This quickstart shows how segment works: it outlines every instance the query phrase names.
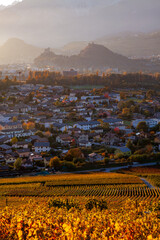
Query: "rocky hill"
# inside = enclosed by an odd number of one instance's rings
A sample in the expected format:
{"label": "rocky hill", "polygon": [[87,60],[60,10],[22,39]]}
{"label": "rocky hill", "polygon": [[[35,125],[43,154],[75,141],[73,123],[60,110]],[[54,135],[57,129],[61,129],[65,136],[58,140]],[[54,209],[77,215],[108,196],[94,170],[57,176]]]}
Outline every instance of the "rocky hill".
{"label": "rocky hill", "polygon": [[[104,37],[94,40],[95,43],[102,45],[109,48],[112,51],[125,56],[133,58],[133,57],[138,58],[143,58],[141,57],[148,58],[146,57],[156,56],[160,55],[160,32],[158,31],[159,32],[141,33],[135,33],[125,32],[111,36],[108,36]],[[65,55],[69,55],[78,54],[83,48],[87,46],[88,42],[80,41],[76,42],[72,42],[67,44],[62,48],[61,47],[61,52]]]}
{"label": "rocky hill", "polygon": [[87,69],[104,69],[109,67],[114,68],[118,68],[122,70],[125,70],[134,69],[134,68],[136,64],[133,60],[128,59],[128,58],[113,52],[107,48],[101,45],[90,43],[87,47],[82,50],[78,55],[73,55],[69,57],[61,55],[57,55],[48,50],[47,50],[37,58],[35,60],[35,64],[38,66],[46,66],[46,65],[59,67],[60,68],[66,68]]}

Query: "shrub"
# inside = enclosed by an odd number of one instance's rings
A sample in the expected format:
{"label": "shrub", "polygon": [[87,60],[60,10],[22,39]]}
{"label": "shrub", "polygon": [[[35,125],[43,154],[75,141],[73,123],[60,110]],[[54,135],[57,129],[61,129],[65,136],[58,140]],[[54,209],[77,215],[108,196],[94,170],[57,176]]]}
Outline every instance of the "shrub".
{"label": "shrub", "polygon": [[49,200],[48,205],[51,209],[51,207],[62,208],[67,208],[67,210],[68,210],[72,208],[79,208],[79,207],[75,202],[71,201],[69,202],[67,198],[66,201],[62,201],[55,199],[51,200]]}
{"label": "shrub", "polygon": [[103,200],[89,199],[85,205],[85,208],[88,210],[92,210],[94,208],[98,209],[102,211],[103,209],[107,209],[108,207],[107,206],[107,202]]}

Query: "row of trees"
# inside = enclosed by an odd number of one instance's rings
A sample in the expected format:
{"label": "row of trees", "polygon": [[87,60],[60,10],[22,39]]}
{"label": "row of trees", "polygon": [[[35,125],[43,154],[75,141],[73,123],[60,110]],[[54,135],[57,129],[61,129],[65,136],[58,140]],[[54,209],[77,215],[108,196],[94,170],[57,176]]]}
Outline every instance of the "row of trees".
{"label": "row of trees", "polygon": [[79,75],[74,77],[65,77],[60,74],[61,73],[53,72],[49,72],[46,74],[37,74],[33,72],[31,72],[27,81],[27,83],[29,83],[36,84],[36,83],[48,85],[60,85],[64,86],[85,85],[106,85],[113,88],[146,88],[155,89],[155,91],[160,84],[160,74],[154,74],[136,73],[114,74],[110,73],[106,74],[101,75],[103,76],[98,76],[98,74],[83,75]]}
{"label": "row of trees", "polygon": [[[62,76],[59,72],[47,72],[47,74],[42,72],[36,74],[36,72],[31,72],[26,82],[27,83],[37,84],[52,85],[70,86],[81,85],[91,85],[89,86],[98,85],[102,85],[106,86],[106,85],[112,88],[146,88],[155,90],[159,88],[160,86],[160,75],[159,73],[155,74],[133,73],[117,74],[108,73],[110,74],[103,74],[102,76],[98,76],[98,74],[82,75],[84,74],[73,77],[66,77]],[[14,78],[10,80],[7,76],[6,78],[0,81],[0,90],[4,90],[13,85],[17,84],[17,80],[18,79]],[[147,97],[147,98],[151,98],[154,92],[150,92]]]}

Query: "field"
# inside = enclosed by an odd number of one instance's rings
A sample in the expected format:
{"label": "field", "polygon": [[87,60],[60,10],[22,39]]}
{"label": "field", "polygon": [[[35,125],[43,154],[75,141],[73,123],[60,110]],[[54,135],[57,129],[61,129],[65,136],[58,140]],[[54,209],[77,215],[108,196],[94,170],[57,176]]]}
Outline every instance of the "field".
{"label": "field", "polygon": [[133,239],[140,240],[160,239],[160,188],[148,188],[140,178],[134,174],[104,173],[88,173],[86,174],[71,174],[30,177],[25,177],[4,179],[0,179],[0,239],[5,240],[33,240],[52,239],[73,240],[101,240],[99,239],[114,240],[122,239],[131,240]]}
{"label": "field", "polygon": [[160,166],[156,166],[152,167],[139,167],[131,168],[119,171],[124,173],[127,174],[131,174],[137,176],[146,178],[150,183],[156,187],[160,188]]}
{"label": "field", "polygon": [[[0,179],[0,193],[1,199],[5,199],[7,197],[47,197],[45,198],[54,197],[104,197],[110,206],[112,205],[117,206],[119,205],[129,198],[135,201],[148,200],[160,200],[160,190],[157,188],[150,189],[138,176],[126,174],[112,173],[88,173],[86,174],[70,174],[54,175],[46,176],[28,177],[24,177],[4,179]],[[5,200],[3,200],[1,205],[5,205]],[[10,203],[12,202],[10,199]]]}

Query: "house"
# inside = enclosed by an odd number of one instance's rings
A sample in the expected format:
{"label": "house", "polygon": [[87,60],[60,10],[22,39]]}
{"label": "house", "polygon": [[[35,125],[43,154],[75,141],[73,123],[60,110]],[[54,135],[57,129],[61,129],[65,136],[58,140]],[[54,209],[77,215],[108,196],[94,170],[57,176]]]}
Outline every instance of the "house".
{"label": "house", "polygon": [[27,168],[32,168],[33,167],[33,163],[29,160],[31,159],[23,159],[22,162],[22,167]]}
{"label": "house", "polygon": [[31,106],[29,106],[25,104],[22,103],[18,105],[15,107],[19,110],[18,111],[22,113],[26,113],[32,110]]}
{"label": "house", "polygon": [[39,162],[43,162],[44,164],[44,159],[43,158],[40,154],[36,153],[32,153],[29,158],[29,160],[32,164],[33,167],[34,163]]}
{"label": "house", "polygon": [[28,143],[26,142],[18,142],[13,145],[12,146],[12,147],[17,148],[22,148],[27,149],[28,147]]}
{"label": "house", "polygon": [[0,122],[0,129],[3,130],[10,130],[22,128],[22,126],[21,122]]}
{"label": "house", "polygon": [[8,154],[5,156],[5,160],[6,164],[11,164],[15,162],[17,158],[12,154]]}
{"label": "house", "polygon": [[21,137],[30,136],[31,135],[31,131],[26,131],[26,132],[21,128],[17,128],[19,129],[14,129],[2,130],[1,132],[4,136],[9,138],[12,139],[14,137]]}
{"label": "house", "polygon": [[4,155],[0,153],[0,164],[5,162],[5,160]]}
{"label": "house", "polygon": [[31,138],[34,139],[35,142],[48,142],[48,139],[46,137],[42,137],[42,138],[36,135]]}
{"label": "house", "polygon": [[78,128],[85,131],[92,129],[90,128],[94,128],[100,126],[100,122],[96,121],[91,121],[87,122],[78,122],[73,126]]}
{"label": "house", "polygon": [[132,121],[132,125],[134,128],[138,128],[137,127],[140,122],[146,122],[146,124],[147,124],[149,128],[155,127],[157,124],[158,126],[158,124],[160,121],[160,119],[154,118],[150,118],[148,119],[137,119]]}
{"label": "house", "polygon": [[101,161],[105,158],[101,155],[96,153],[92,153],[88,155],[88,160],[91,162]]}
{"label": "house", "polygon": [[112,101],[115,101],[120,102],[121,98],[120,99],[120,94],[118,93],[113,93],[115,92],[111,93],[110,92],[109,96]]}
{"label": "house", "polygon": [[45,168],[47,166],[49,166],[50,159],[54,157],[49,156],[51,157],[45,157],[44,160],[44,164]]}
{"label": "house", "polygon": [[19,137],[29,137],[33,135],[34,135],[35,131],[34,133],[34,130],[30,130],[26,131],[22,131],[18,133],[16,133],[16,136]]}
{"label": "house", "polygon": [[37,111],[37,106],[33,105],[31,107],[31,111],[33,112]]}
{"label": "house", "polygon": [[58,131],[64,132],[65,131],[73,127],[67,124],[65,124],[53,123],[53,128],[54,128]]}
{"label": "house", "polygon": [[92,99],[89,99],[89,103],[92,104],[101,104],[108,103],[109,105],[109,99],[102,96],[96,96]]}
{"label": "house", "polygon": [[72,135],[80,134],[81,132],[82,131],[78,128],[71,128],[68,130],[68,134],[70,135],[74,134]]}
{"label": "house", "polygon": [[115,146],[117,147],[114,146],[115,149],[116,147],[117,151],[118,149],[120,153],[122,153],[127,156],[131,154],[131,150],[125,146],[123,147],[119,147]]}
{"label": "house", "polygon": [[9,138],[1,133],[0,134],[0,144],[9,143],[10,143],[10,138]]}
{"label": "house", "polygon": [[123,120],[122,119],[114,118],[108,118],[102,121],[105,123],[108,123],[109,125],[110,126],[114,126],[123,125]]}
{"label": "house", "polygon": [[18,149],[19,150],[16,150],[17,155],[18,153],[18,157],[23,158],[29,157],[30,155],[30,149]]}
{"label": "house", "polygon": [[91,147],[92,145],[92,143],[88,141],[83,140],[78,142],[79,147]]}
{"label": "house", "polygon": [[95,127],[90,130],[96,133],[99,134],[103,133],[103,128],[99,127]]}
{"label": "house", "polygon": [[45,128],[50,128],[53,124],[53,120],[51,119],[41,119],[39,123],[45,126]]}
{"label": "house", "polygon": [[80,134],[82,135],[79,135],[77,142],[79,143],[80,142],[84,142],[82,141],[88,142],[89,138],[88,140],[88,135],[84,134]]}
{"label": "house", "polygon": [[74,93],[71,93],[68,97],[68,99],[70,102],[77,101],[78,98],[76,97]]}
{"label": "house", "polygon": [[56,142],[62,144],[63,145],[67,145],[71,144],[71,143],[73,139],[72,137],[67,134],[62,134],[56,137]]}
{"label": "house", "polygon": [[104,136],[103,140],[105,144],[110,146],[111,145],[115,145],[119,144],[120,140],[119,137],[117,137],[115,133],[109,132]]}
{"label": "house", "polygon": [[0,122],[9,122],[10,120],[10,116],[8,116],[5,114],[0,114]]}
{"label": "house", "polygon": [[48,142],[35,142],[34,145],[33,150],[37,153],[45,152],[49,152],[51,150],[50,143]]}
{"label": "house", "polygon": [[1,144],[3,145],[0,145],[0,151],[5,152],[11,150],[11,146],[5,144]]}
{"label": "house", "polygon": [[70,77],[77,76],[78,72],[76,70],[72,69],[68,70],[70,71],[63,71],[63,76],[66,77]]}

